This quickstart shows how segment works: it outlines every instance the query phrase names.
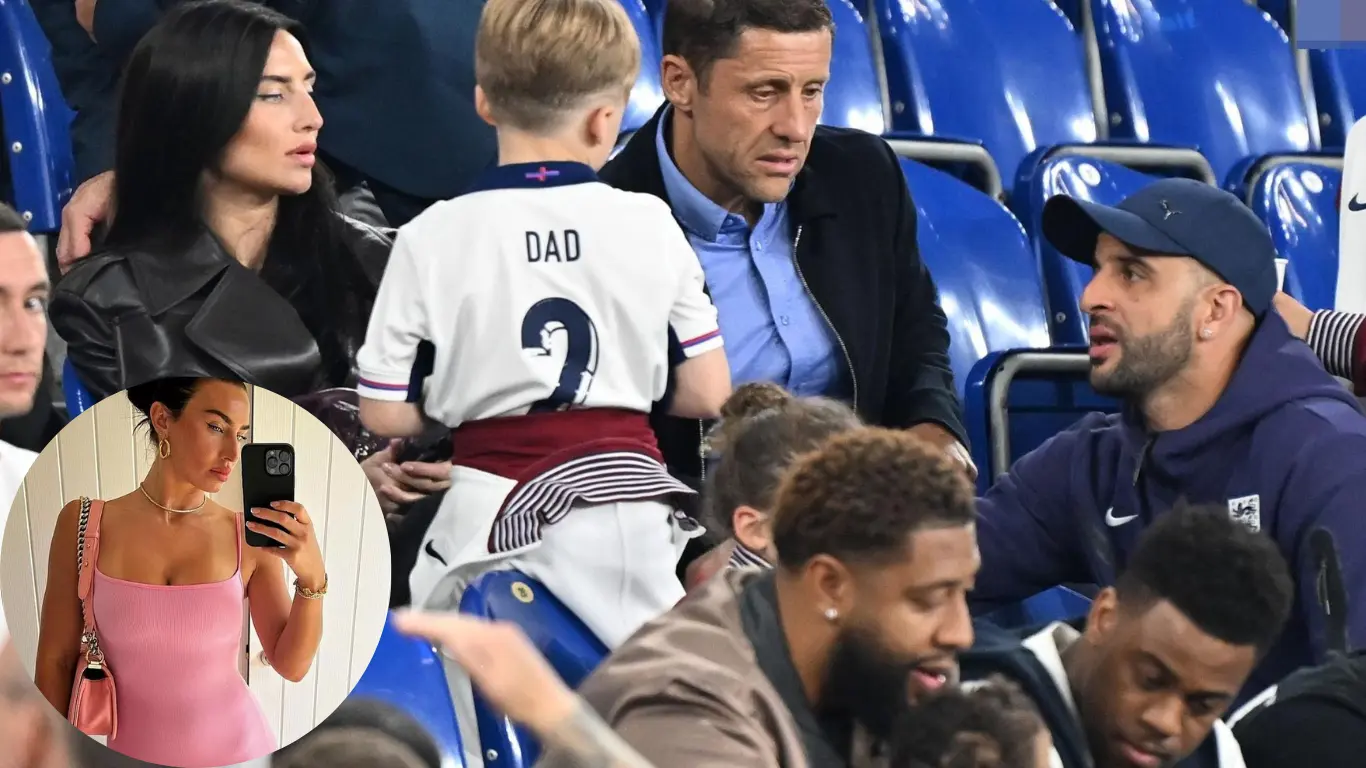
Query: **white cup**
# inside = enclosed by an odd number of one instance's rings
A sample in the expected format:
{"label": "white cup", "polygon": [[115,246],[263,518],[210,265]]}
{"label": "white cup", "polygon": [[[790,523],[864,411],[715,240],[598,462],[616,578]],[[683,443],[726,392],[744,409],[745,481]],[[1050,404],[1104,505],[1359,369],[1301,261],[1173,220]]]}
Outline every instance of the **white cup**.
{"label": "white cup", "polygon": [[1284,291],[1284,286],[1286,271],[1288,264],[1288,259],[1282,258],[1274,258],[1277,272],[1277,291]]}

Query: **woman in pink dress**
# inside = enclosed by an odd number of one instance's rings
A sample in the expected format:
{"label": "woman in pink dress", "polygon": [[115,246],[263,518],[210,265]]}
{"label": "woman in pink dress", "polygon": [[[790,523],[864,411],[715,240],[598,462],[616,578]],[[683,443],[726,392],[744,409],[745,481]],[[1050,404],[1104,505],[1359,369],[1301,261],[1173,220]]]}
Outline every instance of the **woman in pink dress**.
{"label": "woman in pink dress", "polygon": [[[285,526],[285,531],[248,522],[245,527],[276,540],[282,548],[246,547],[242,514],[207,498],[227,482],[250,432],[250,402],[245,384],[215,379],[161,379],[128,390],[128,398],[143,415],[156,458],[136,491],[104,502],[90,523],[100,534],[89,599],[99,644],[117,685],[117,730],[107,745],[119,753],[147,762],[180,768],[206,768],[240,763],[266,756],[278,747],[277,737],[240,672],[244,657],[243,600],[247,605],[266,659],[279,675],[297,683],[309,670],[321,640],[326,575],[322,554],[308,512],[298,503],[280,502],[252,513]],[[40,629],[36,682],[44,697],[61,712],[67,712],[79,659],[82,616],[77,587],[78,528],[82,503],[76,499],[61,510],[52,542]],[[297,575],[292,591],[286,581],[284,563]]]}

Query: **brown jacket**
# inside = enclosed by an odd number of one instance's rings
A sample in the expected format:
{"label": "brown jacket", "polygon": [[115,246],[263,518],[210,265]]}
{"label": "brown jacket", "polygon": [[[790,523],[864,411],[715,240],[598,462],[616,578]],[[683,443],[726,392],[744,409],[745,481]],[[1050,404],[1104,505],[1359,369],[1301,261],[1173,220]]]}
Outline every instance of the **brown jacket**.
{"label": "brown jacket", "polygon": [[[755,651],[742,625],[738,598],[745,585],[763,574],[731,569],[708,582],[670,612],[646,625],[608,658],[579,688],[580,695],[614,730],[656,768],[830,768],[809,763],[797,723],[779,693],[756,662]],[[538,768],[572,768],[576,764],[565,755],[549,751],[537,763]],[[877,760],[862,756],[849,762],[850,768],[879,768]]]}

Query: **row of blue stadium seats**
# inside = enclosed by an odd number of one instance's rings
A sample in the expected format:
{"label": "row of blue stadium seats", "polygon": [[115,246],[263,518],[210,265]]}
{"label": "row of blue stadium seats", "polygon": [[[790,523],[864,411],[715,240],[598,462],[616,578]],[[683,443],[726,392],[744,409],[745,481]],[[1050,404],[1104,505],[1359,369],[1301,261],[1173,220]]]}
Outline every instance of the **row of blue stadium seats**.
{"label": "row of blue stadium seats", "polygon": [[[1059,255],[1038,236],[1042,204],[1050,195],[1063,194],[1111,204],[1152,178],[1106,157],[1098,145],[1036,147],[1019,166],[1009,209],[956,175],[912,159],[919,158],[942,164],[953,141],[911,141],[890,133],[893,146],[905,155],[903,166],[918,207],[920,250],[938,285],[952,335],[951,360],[965,403],[974,451],[985,484],[1017,457],[1088,411],[1115,407],[1092,393],[1084,383],[1085,361],[1077,349],[1086,342],[1086,326],[1078,301],[1090,270]],[[1245,197],[1270,226],[1281,254],[1290,260],[1287,289],[1312,308],[1331,306],[1336,288],[1338,219],[1335,198],[1342,173],[1304,156],[1269,161]],[[870,38],[850,32],[864,23],[848,0],[831,0],[840,29],[825,119],[835,123],[881,122],[881,99],[857,73],[873,66]],[[40,72],[42,46],[31,42],[17,48],[40,107],[61,103]],[[640,0],[623,0],[642,29],[647,57],[657,56],[651,19]],[[1045,9],[1069,36],[1067,21],[1047,0],[1015,0],[1011,8]],[[74,374],[64,376],[71,413],[80,412],[83,395]],[[651,113],[655,105],[640,94],[658,85],[637,87],[636,118]],[[37,31],[6,23],[11,40]],[[943,0],[936,8],[977,6],[968,0]],[[21,178],[16,167],[16,187],[31,189],[32,179]],[[1038,43],[1027,27],[1015,36]],[[1203,0],[1243,7],[1243,0]],[[647,83],[655,72],[647,65],[641,79]],[[13,13],[14,5],[0,3],[0,12]],[[991,60],[985,48],[976,60]],[[54,217],[60,199],[50,204]]]}
{"label": "row of blue stadium seats", "polygon": [[[832,87],[827,96],[825,122],[882,133],[953,138],[984,145],[1008,186],[1030,153],[1043,147],[1104,147],[1108,159],[1212,180],[1242,190],[1267,157],[1290,154],[1340,156],[1347,130],[1366,110],[1366,50],[1309,51],[1304,67],[1312,76],[1311,98],[1307,98],[1293,48],[1273,15],[1244,0],[941,0],[828,0],[838,28]],[[645,65],[629,125],[639,125],[659,102],[657,37],[664,0],[623,0],[646,44]],[[1270,2],[1286,17],[1292,2]],[[1185,152],[1154,152],[1159,146]],[[1209,167],[1189,151],[1198,150]]]}

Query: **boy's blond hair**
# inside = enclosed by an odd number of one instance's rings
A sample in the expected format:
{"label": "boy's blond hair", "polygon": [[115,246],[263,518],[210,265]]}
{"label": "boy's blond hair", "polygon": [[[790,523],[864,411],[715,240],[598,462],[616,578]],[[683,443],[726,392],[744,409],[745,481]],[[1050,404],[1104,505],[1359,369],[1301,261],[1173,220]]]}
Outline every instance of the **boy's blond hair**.
{"label": "boy's blond hair", "polygon": [[485,93],[495,120],[501,125],[533,133],[546,133],[556,131],[568,114],[585,105],[586,100],[604,94],[627,96],[640,70],[641,45],[626,11],[617,0],[489,0],[483,10],[476,42],[476,81]]}

